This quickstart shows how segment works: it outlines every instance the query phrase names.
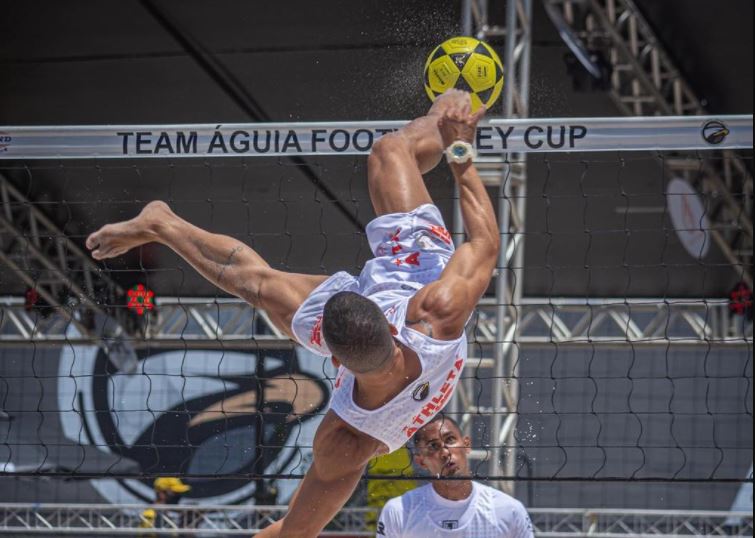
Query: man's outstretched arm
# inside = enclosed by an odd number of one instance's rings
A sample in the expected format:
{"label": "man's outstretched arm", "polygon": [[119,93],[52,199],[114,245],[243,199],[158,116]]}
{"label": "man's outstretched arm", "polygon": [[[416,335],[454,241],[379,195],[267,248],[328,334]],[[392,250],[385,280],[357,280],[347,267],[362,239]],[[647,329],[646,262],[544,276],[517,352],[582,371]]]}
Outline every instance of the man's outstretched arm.
{"label": "man's outstretched arm", "polygon": [[[451,164],[451,169],[459,188],[461,212],[468,238],[455,252],[439,280],[423,288],[415,297],[410,305],[409,319],[423,319],[431,324],[435,339],[454,339],[460,336],[469,317],[487,288],[498,258],[500,237],[494,209],[486,190],[473,163],[469,162],[464,164]],[[484,108],[475,114],[470,114],[468,105],[448,110],[440,120],[439,125],[445,146],[449,146],[456,141],[474,142],[478,123],[485,113]]]}
{"label": "man's outstretched arm", "polygon": [[223,290],[267,311],[275,324],[286,334],[291,335],[290,322],[295,312],[310,292],[326,278],[319,276],[293,274],[274,270],[251,247],[231,237],[206,231],[180,218],[164,202],[150,202],[137,217],[128,221],[105,225],[87,238],[86,245],[95,259],[102,260],[119,256],[134,248],[152,242],[160,243],[170,248],[190,264],[209,281]]}

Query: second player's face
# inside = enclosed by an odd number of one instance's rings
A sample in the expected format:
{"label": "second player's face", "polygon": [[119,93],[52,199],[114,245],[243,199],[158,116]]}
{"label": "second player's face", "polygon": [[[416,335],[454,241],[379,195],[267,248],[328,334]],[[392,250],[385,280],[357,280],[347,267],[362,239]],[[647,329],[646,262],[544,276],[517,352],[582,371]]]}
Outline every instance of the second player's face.
{"label": "second player's face", "polygon": [[470,450],[471,443],[469,437],[463,437],[455,425],[441,420],[432,423],[424,429],[421,439],[417,445],[416,462],[432,475],[440,477],[456,477],[469,476],[468,454]]}

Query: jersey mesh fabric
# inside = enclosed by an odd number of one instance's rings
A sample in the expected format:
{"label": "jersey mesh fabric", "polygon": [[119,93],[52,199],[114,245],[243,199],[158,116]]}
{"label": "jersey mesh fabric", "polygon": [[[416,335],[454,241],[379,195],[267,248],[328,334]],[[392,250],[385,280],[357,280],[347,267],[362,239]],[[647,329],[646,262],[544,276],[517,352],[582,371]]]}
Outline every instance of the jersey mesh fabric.
{"label": "jersey mesh fabric", "polygon": [[314,290],[297,311],[292,322],[292,329],[299,343],[314,353],[323,356],[331,355],[322,333],[322,320],[324,307],[329,298],[341,291],[356,292],[374,301],[398,331],[397,339],[418,354],[422,367],[420,378],[408,386],[386,406],[374,411],[361,410],[353,401],[354,376],[344,368],[339,369],[331,401],[331,409],[349,424],[382,442],[392,451],[402,447],[418,428],[438,412],[450,397],[461,373],[467,353],[467,342],[464,334],[454,341],[441,341],[430,338],[405,326],[405,317],[409,301],[423,286],[438,279],[454,252],[453,243],[436,206],[427,204],[419,207],[412,212],[383,215],[369,223],[366,229],[367,237],[375,257],[367,262],[358,278],[343,272],[336,273]]}
{"label": "jersey mesh fabric", "polygon": [[438,341],[406,327],[404,323],[408,301],[402,301],[387,312],[388,320],[400,331],[395,338],[418,354],[422,369],[420,376],[387,404],[375,410],[364,410],[357,406],[353,398],[355,378],[347,369],[341,367],[336,378],[330,408],[342,419],[357,429],[384,443],[391,452],[401,448],[417,431],[443,408],[452,394],[461,375],[466,355],[467,343],[465,334],[452,341]]}

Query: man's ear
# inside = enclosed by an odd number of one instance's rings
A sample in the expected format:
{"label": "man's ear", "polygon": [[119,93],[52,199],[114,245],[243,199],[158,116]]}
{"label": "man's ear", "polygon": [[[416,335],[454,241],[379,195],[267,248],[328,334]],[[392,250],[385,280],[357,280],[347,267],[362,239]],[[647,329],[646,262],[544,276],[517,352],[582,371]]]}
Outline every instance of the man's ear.
{"label": "man's ear", "polygon": [[389,324],[390,329],[391,333],[393,336],[397,336],[399,333],[398,329],[392,324]]}
{"label": "man's ear", "polygon": [[336,369],[340,368],[341,364],[341,363],[335,356],[331,356],[331,361],[333,365]]}
{"label": "man's ear", "polygon": [[416,453],[413,457],[415,463],[420,467],[424,469],[426,469],[426,467],[424,463],[424,459],[421,455],[421,452],[419,451],[415,448]]}
{"label": "man's ear", "polygon": [[472,449],[471,445],[471,441],[470,437],[466,436],[465,436],[463,440],[467,455],[468,454],[470,454]]}

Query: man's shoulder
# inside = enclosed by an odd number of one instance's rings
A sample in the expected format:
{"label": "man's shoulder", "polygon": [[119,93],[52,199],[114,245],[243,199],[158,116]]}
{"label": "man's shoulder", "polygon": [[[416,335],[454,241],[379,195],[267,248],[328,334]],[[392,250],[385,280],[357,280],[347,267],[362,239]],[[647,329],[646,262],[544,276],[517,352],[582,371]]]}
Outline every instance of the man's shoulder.
{"label": "man's shoulder", "polygon": [[467,301],[464,292],[465,280],[454,276],[433,282],[425,286],[412,297],[407,308],[407,317],[411,319],[423,319],[433,326],[434,338],[451,341],[459,339],[463,334],[463,330],[467,321],[464,307]]}
{"label": "man's shoulder", "polygon": [[377,535],[389,538],[393,536],[397,537],[406,535],[417,521],[418,508],[422,507],[422,490],[427,486],[424,486],[407,492],[400,496],[392,498],[385,504],[381,512],[377,526]]}
{"label": "man's shoulder", "polygon": [[389,500],[384,507],[384,511],[387,513],[404,513],[411,510],[422,499],[427,495],[427,488],[431,487],[429,484],[427,485],[421,486]]}
{"label": "man's shoulder", "polygon": [[495,519],[501,524],[505,526],[513,536],[517,536],[521,538],[534,536],[534,532],[532,522],[525,506],[518,500],[498,490],[480,484],[481,490],[486,494],[490,495],[491,505]]}
{"label": "man's shoulder", "polygon": [[509,509],[516,512],[522,511],[527,512],[524,506],[520,501],[509,495],[499,490],[475,481],[475,484],[479,492],[491,499],[493,506],[498,509]]}

